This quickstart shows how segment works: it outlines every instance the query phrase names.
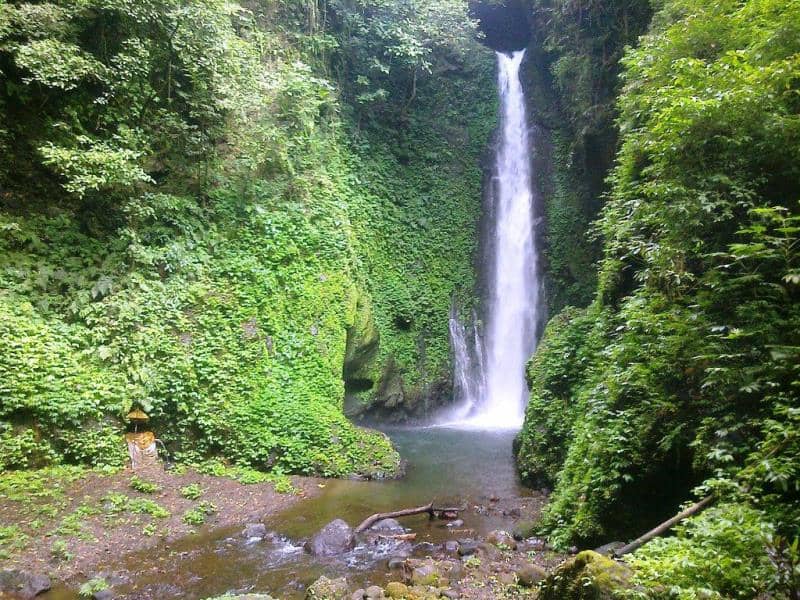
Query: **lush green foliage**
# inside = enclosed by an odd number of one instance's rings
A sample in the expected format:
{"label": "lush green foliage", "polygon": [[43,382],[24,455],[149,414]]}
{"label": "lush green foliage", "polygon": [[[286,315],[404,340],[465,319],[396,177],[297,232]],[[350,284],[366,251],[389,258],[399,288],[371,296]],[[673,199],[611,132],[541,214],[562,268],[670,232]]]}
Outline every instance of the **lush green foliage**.
{"label": "lush green foliage", "polygon": [[[710,508],[698,517],[677,528],[676,537],[656,539],[634,555],[629,562],[635,569],[636,583],[650,590],[659,588],[658,592],[647,591],[644,597],[677,598],[681,600],[692,600],[698,598],[753,598],[773,586],[774,570],[765,551],[765,544],[770,537],[772,527],[761,512],[740,503]],[[632,597],[642,597],[641,593],[633,592]]]}
{"label": "lush green foliage", "polygon": [[667,597],[753,597],[770,589],[786,594],[789,588],[775,583],[791,561],[769,560],[771,532],[790,540],[798,537],[798,390],[800,386],[800,277],[800,205],[800,105],[797,86],[800,69],[800,4],[772,1],[720,2],[677,0],[664,3],[648,35],[625,56],[619,123],[622,145],[610,179],[611,191],[599,224],[605,247],[595,304],[581,312],[569,310],[552,322],[532,366],[532,399],[520,444],[521,469],[531,478],[554,480],[555,490],[543,524],[560,544],[637,534],[675,512],[697,484],[699,493],[713,493],[727,504],[689,521],[678,537],[653,544],[633,557],[643,581]]}
{"label": "lush green foliage", "polygon": [[[356,323],[367,322],[380,337],[380,350],[367,367],[369,384],[357,386],[364,402],[380,394],[386,379],[414,400],[448,381],[446,316],[454,288],[472,289],[471,256],[474,251],[480,180],[477,158],[491,127],[492,87],[479,85],[491,72],[488,52],[468,57],[453,50],[473,31],[462,6],[452,2],[420,3],[417,13],[402,3],[361,4],[353,7],[288,2],[251,8],[219,1],[64,2],[3,4],[0,8],[0,68],[5,76],[0,91],[0,182],[3,186],[0,249],[0,468],[29,468],[61,461],[117,465],[125,460],[121,418],[133,404],[145,408],[158,435],[181,460],[196,462],[213,455],[241,465],[284,472],[384,475],[394,471],[398,458],[383,435],[355,428],[343,417],[343,365]],[[398,116],[391,128],[359,130],[339,95],[366,106],[356,90],[359,75],[389,92],[383,109]],[[428,74],[446,58],[457,74],[434,77]],[[433,112],[448,100],[456,100],[449,113]],[[414,80],[413,98],[399,83]],[[421,18],[443,9],[440,21]],[[467,110],[468,99],[485,98]],[[330,73],[341,74],[338,89]]]}

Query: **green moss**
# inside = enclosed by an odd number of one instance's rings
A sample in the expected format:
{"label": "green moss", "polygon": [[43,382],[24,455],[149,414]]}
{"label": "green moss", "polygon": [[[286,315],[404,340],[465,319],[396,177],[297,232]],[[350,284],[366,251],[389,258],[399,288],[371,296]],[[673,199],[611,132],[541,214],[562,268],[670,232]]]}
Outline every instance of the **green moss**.
{"label": "green moss", "polygon": [[592,551],[583,551],[561,565],[542,583],[539,596],[539,600],[611,600],[624,597],[624,593],[630,586],[631,570],[626,566]]}
{"label": "green moss", "polygon": [[[0,468],[33,468],[60,462],[118,466],[125,464],[124,416],[132,405],[141,405],[151,417],[150,425],[179,461],[197,463],[214,456],[229,465],[287,473],[392,476],[400,460],[384,435],[354,427],[342,414],[346,395],[361,409],[397,390],[406,410],[446,386],[450,376],[447,315],[454,290],[471,302],[481,177],[478,159],[494,122],[493,57],[474,43],[455,68],[440,77],[420,75],[413,105],[398,96],[387,109],[398,117],[362,129],[357,112],[341,102],[324,76],[330,66],[303,34],[292,33],[294,13],[257,14],[246,26],[218,7],[204,4],[203,23],[214,23],[192,47],[237,48],[237,52],[214,52],[208,73],[192,70],[193,62],[172,66],[193,82],[193,100],[159,99],[167,107],[157,124],[127,141],[137,149],[120,150],[116,127],[145,127],[125,123],[138,99],[134,91],[112,107],[87,100],[95,91],[81,87],[82,101],[60,96],[49,108],[48,119],[96,123],[95,141],[67,136],[52,147],[45,165],[37,154],[0,145],[0,151],[43,175],[20,174],[0,213],[0,331],[6,347],[0,357]],[[42,115],[25,113],[9,118],[28,145],[38,146]],[[159,168],[158,186],[143,180],[130,186],[130,173]],[[69,32],[95,27],[93,11],[76,14]],[[76,33],[74,43],[101,62],[108,57]],[[137,19],[121,16],[118,37],[134,36]],[[204,117],[204,135],[177,135]],[[138,32],[156,47],[165,42],[159,31]],[[202,118],[183,101],[210,110]],[[28,188],[43,191],[26,204]],[[163,145],[158,135],[167,130],[175,132]],[[199,16],[190,11],[178,17],[191,20]]]}

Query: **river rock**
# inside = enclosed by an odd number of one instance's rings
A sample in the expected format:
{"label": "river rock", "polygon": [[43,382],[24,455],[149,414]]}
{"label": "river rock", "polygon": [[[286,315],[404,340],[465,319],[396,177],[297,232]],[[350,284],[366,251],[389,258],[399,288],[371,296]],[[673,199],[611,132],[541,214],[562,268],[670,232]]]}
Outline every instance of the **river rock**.
{"label": "river rock", "polygon": [[344,600],[347,596],[347,580],[343,577],[332,579],[321,575],[308,589],[305,596],[306,600]]}
{"label": "river rock", "polygon": [[456,519],[452,521],[451,521],[446,524],[446,527],[451,528],[459,528],[463,526],[465,522],[461,519]]}
{"label": "river rock", "polygon": [[370,529],[382,533],[401,533],[405,531],[404,527],[396,519],[390,518],[383,519],[374,524]]}
{"label": "river rock", "polygon": [[113,600],[114,596],[113,592],[107,588],[103,590],[97,591],[92,594],[92,600]]}
{"label": "river rock", "polygon": [[459,549],[459,545],[458,541],[454,540],[449,540],[444,543],[444,548],[447,553],[451,555],[456,555]]}
{"label": "river rock", "polygon": [[327,525],[310,540],[305,546],[306,550],[316,556],[332,556],[346,552],[352,549],[355,545],[355,537],[352,529],[347,523],[340,519],[336,519]]}
{"label": "river rock", "polygon": [[535,551],[542,551],[550,549],[546,541],[539,537],[532,537],[525,540],[525,546],[529,549]]}
{"label": "river rock", "polygon": [[441,592],[441,597],[446,598],[453,600],[457,600],[462,597],[461,593],[451,588],[447,588]]}
{"label": "river rock", "polygon": [[470,539],[458,540],[459,545],[458,552],[459,556],[468,556],[473,554],[478,550],[479,544],[476,540]]}
{"label": "river rock", "polygon": [[32,598],[50,589],[51,585],[50,579],[46,576],[36,572],[18,569],[4,570],[0,572],[0,592],[7,592],[25,600]]}
{"label": "river rock", "polygon": [[365,595],[366,600],[381,600],[385,597],[384,592],[382,588],[378,586],[371,586],[366,589]]}
{"label": "river rock", "polygon": [[364,600],[365,594],[365,590],[363,589],[359,589],[352,593],[351,598],[350,600]]}
{"label": "river rock", "polygon": [[257,538],[262,539],[267,536],[267,529],[265,525],[260,523],[250,523],[245,526],[243,532],[243,536],[249,539],[253,538]]}
{"label": "river rock", "polygon": [[387,594],[389,598],[395,599],[399,599],[406,598],[409,594],[409,590],[408,586],[401,582],[395,582],[397,581],[388,583],[385,589]]}
{"label": "river rock", "polygon": [[515,573],[519,584],[524,587],[532,587],[536,585],[547,577],[547,572],[541,567],[532,563],[527,563],[518,568]]}
{"label": "river rock", "polygon": [[608,556],[612,556],[616,550],[622,548],[625,544],[621,542],[616,541],[605,544],[595,549],[594,551],[601,555]]}
{"label": "river rock", "polygon": [[507,531],[496,530],[489,533],[486,538],[486,542],[498,547],[502,546],[514,550],[517,548],[516,541]]}
{"label": "river rock", "polygon": [[545,579],[540,590],[539,600],[611,600],[618,597],[620,592],[631,587],[630,579],[632,575],[631,569],[625,565],[614,561],[593,551],[582,551],[559,566],[556,571]]}
{"label": "river rock", "polygon": [[441,574],[433,563],[428,563],[417,566],[413,569],[411,575],[411,583],[415,585],[426,586],[438,586],[441,579]]}

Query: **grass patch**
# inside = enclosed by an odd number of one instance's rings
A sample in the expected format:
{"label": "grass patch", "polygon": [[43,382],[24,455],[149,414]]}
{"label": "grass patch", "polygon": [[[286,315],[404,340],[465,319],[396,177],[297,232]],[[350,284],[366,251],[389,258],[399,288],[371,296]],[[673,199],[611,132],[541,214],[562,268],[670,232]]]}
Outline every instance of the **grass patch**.
{"label": "grass patch", "polygon": [[161,489],[157,484],[144,480],[134,475],[130,480],[129,484],[131,488],[139,492],[146,494],[153,494],[157,492]]}
{"label": "grass patch", "polygon": [[24,549],[27,545],[29,538],[20,528],[15,525],[6,526],[0,525],[0,560],[10,559],[11,555]]}
{"label": "grass patch", "polygon": [[200,498],[204,492],[204,491],[200,485],[196,483],[191,484],[181,488],[180,491],[181,496],[187,499],[192,500],[196,500]]}
{"label": "grass patch", "polygon": [[183,516],[183,521],[187,524],[193,526],[198,526],[203,524],[208,516],[216,512],[216,506],[210,502],[204,501],[197,506],[188,510]]}

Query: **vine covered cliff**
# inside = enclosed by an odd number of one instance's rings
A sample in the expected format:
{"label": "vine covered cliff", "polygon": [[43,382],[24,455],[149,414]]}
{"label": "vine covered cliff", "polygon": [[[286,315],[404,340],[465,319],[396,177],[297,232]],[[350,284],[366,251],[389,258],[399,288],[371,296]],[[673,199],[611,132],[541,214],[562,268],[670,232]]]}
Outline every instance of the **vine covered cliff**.
{"label": "vine covered cliff", "polygon": [[402,3],[329,4],[287,1],[275,4],[216,2],[11,2],[0,5],[0,111],[3,115],[0,131],[0,331],[0,469],[35,467],[59,461],[118,465],[123,459],[124,414],[133,406],[142,406],[168,449],[186,461],[220,457],[236,463],[291,472],[389,474],[397,460],[384,436],[355,427],[344,417],[344,401],[354,414],[377,402],[409,415],[446,396],[449,381],[447,315],[454,291],[470,303],[481,183],[479,160],[495,118],[491,54],[477,44],[465,7],[455,2],[428,2],[412,12]]}

